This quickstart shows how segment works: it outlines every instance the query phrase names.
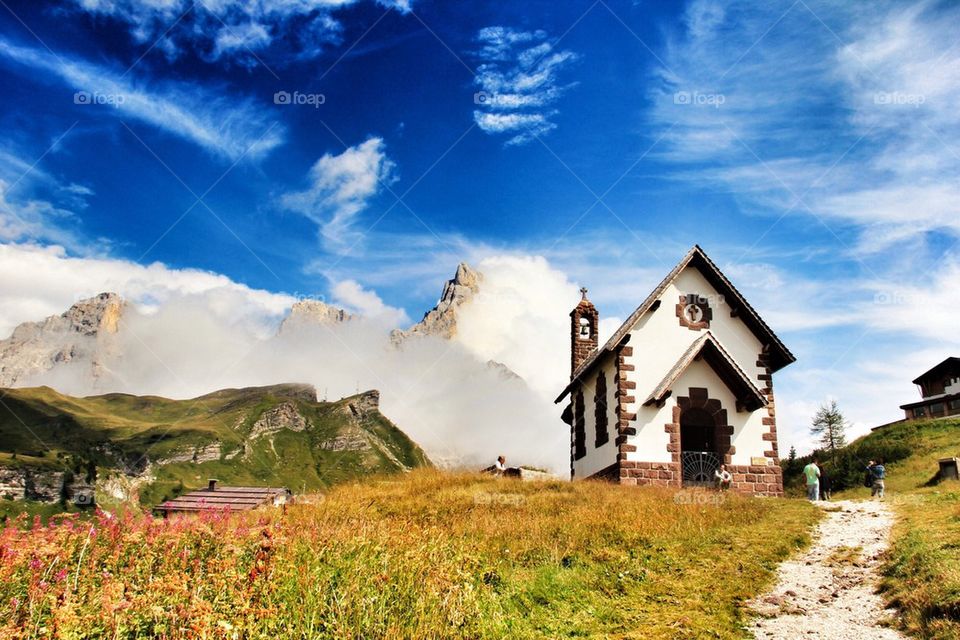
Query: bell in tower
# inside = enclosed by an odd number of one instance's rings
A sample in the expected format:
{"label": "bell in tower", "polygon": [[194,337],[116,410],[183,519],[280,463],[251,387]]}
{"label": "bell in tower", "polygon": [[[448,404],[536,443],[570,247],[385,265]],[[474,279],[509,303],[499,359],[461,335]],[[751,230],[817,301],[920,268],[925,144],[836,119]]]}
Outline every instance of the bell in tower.
{"label": "bell in tower", "polygon": [[582,299],[570,314],[571,320],[571,379],[577,369],[598,346],[598,337],[597,332],[599,315],[593,304],[587,299],[587,288],[580,288]]}

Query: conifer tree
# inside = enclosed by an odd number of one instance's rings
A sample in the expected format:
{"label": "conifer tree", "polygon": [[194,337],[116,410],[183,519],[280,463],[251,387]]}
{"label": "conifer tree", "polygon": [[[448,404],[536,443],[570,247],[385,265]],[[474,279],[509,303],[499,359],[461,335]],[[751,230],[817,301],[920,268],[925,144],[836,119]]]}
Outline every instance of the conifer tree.
{"label": "conifer tree", "polygon": [[818,437],[822,446],[831,456],[840,448],[846,446],[846,433],[847,423],[835,400],[831,400],[828,404],[821,405],[814,417],[811,428],[811,432]]}

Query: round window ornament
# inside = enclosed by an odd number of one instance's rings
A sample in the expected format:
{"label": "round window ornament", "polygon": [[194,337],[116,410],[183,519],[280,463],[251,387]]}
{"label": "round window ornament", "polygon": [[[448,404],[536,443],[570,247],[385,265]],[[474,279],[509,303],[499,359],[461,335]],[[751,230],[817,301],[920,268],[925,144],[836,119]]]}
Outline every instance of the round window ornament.
{"label": "round window ornament", "polygon": [[689,323],[698,323],[702,321],[704,313],[700,306],[694,302],[686,305],[683,313]]}
{"label": "round window ornament", "polygon": [[687,294],[680,296],[676,309],[676,313],[681,325],[693,330],[709,329],[713,314],[707,298],[697,294]]}

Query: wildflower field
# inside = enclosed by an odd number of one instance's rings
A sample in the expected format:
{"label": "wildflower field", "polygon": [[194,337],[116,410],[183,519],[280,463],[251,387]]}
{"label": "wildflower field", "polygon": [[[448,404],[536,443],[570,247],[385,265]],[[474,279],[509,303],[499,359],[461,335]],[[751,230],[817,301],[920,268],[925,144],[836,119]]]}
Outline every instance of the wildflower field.
{"label": "wildflower field", "polygon": [[8,522],[0,535],[0,638],[604,638],[736,638],[744,636],[743,602],[769,583],[777,563],[804,543],[819,512],[801,501],[753,498],[579,482],[529,483],[424,470],[399,478],[344,485],[304,503],[277,510],[158,519],[131,509],[123,514],[63,515],[44,521],[24,517]]}

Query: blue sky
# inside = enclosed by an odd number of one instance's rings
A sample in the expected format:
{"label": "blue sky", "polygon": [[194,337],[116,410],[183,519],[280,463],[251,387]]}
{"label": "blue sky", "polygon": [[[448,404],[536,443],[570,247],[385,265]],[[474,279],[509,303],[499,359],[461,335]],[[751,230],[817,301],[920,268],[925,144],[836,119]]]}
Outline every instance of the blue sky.
{"label": "blue sky", "polygon": [[797,419],[828,395],[841,396],[861,425],[898,416],[896,405],[914,398],[909,379],[958,349],[950,295],[960,286],[957,252],[960,152],[960,47],[955,46],[959,10],[949,3],[876,3],[854,9],[823,2],[565,2],[483,3],[424,0],[292,0],[274,3],[228,0],[69,0],[50,2],[4,0],[0,13],[0,73],[5,91],[0,107],[0,241],[15,247],[62,247],[63,256],[213,272],[251,289],[293,295],[318,295],[348,306],[361,294],[414,319],[433,304],[441,281],[459,262],[500,254],[543,256],[577,284],[587,284],[605,317],[624,318],[690,245],[699,242],[741,288],[801,359],[782,375]]}

